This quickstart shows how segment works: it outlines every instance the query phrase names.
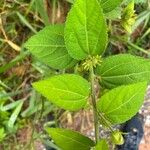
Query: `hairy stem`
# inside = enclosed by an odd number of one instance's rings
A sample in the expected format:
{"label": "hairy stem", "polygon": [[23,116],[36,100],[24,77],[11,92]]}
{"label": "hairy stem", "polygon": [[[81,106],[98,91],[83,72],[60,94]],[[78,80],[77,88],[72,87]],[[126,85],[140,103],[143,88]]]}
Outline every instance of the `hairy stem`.
{"label": "hairy stem", "polygon": [[93,110],[94,120],[95,134],[95,138],[96,144],[99,140],[99,125],[98,116],[96,102],[96,94],[94,84],[95,86],[95,77],[93,67],[91,67],[90,72],[91,87],[91,94],[92,102]]}

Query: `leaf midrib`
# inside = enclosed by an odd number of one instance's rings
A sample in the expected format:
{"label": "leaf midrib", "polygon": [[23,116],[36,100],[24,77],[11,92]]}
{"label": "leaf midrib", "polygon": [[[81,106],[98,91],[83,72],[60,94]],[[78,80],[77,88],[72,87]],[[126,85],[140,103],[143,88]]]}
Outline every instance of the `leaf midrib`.
{"label": "leaf midrib", "polygon": [[118,107],[110,111],[105,113],[107,115],[119,109],[123,106],[131,101],[135,96],[139,94],[139,91],[141,91],[141,89],[139,90],[133,95],[129,98],[129,100],[123,103]]}
{"label": "leaf midrib", "polygon": [[89,46],[89,40],[87,28],[87,10],[86,5],[87,7],[87,1],[85,0],[85,27],[86,39],[86,43],[88,54],[90,53]]}
{"label": "leaf midrib", "polygon": [[[114,66],[113,66],[107,70],[102,73],[101,75],[103,75],[107,73],[108,72],[109,72],[118,67],[120,67],[124,65],[128,65],[134,63],[138,63],[134,60],[129,61],[131,62],[122,62],[121,65],[118,61],[119,64],[118,64]],[[145,62],[145,60],[141,61],[144,62]],[[133,57],[133,59],[134,59],[134,58]],[[107,63],[106,62],[106,64],[107,64]]]}
{"label": "leaf midrib", "polygon": [[139,76],[138,75],[146,73],[149,73],[150,71],[143,71],[145,72],[134,73],[126,74],[122,75],[112,76],[100,77],[104,79],[118,78],[127,77],[135,74],[135,75]]}
{"label": "leaf midrib", "polygon": [[53,83],[51,81],[52,89],[53,90],[57,91],[58,89],[58,91],[67,92],[72,94],[77,95],[81,97],[85,98],[85,96],[78,93],[76,93],[72,91],[60,89],[55,87]]}

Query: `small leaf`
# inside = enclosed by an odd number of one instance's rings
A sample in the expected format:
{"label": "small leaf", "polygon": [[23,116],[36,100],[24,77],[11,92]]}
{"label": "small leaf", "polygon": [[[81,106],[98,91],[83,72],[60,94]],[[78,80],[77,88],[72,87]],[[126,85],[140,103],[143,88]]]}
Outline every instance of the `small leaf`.
{"label": "small leaf", "polygon": [[25,44],[25,46],[37,59],[55,69],[64,69],[71,65],[70,64],[74,63],[75,65],[76,61],[75,60],[71,58],[66,49],[64,42],[64,36],[63,38],[64,32],[64,25],[52,25],[46,27],[28,40]]}
{"label": "small leaf", "polygon": [[64,109],[75,111],[80,109],[84,107],[86,105],[90,92],[90,86],[88,82],[80,76],[72,74],[66,74],[62,75],[58,75],[41,81],[33,83],[33,87],[44,96],[50,100],[51,102]]}
{"label": "small leaf", "polygon": [[122,145],[124,143],[124,139],[121,133],[122,132],[116,131],[115,131],[111,133],[111,139],[114,144],[118,145]]}
{"label": "small leaf", "polygon": [[141,106],[143,102],[145,94],[147,87],[147,83],[145,82],[141,82],[139,83],[133,84],[126,86],[121,86],[117,88],[111,90],[105,94],[101,97],[97,104],[98,109],[105,117],[105,118],[113,124],[119,124],[124,122],[128,120],[137,113]]}
{"label": "small leaf", "polygon": [[101,66],[97,67],[96,71],[97,75],[99,75],[101,79],[101,84],[107,88],[113,88],[122,85],[130,84],[139,82],[144,81],[150,81],[150,61],[146,59],[128,54],[118,54],[120,55],[111,56],[103,60]]}
{"label": "small leaf", "polygon": [[20,102],[13,112],[8,122],[8,128],[10,131],[13,130],[14,124],[20,112],[24,102],[23,100],[21,101]]}
{"label": "small leaf", "polygon": [[86,58],[90,55],[94,56],[97,55],[102,55],[106,47],[107,43],[107,37],[108,39],[107,30],[106,21],[103,15],[102,9],[101,9],[100,5],[97,0],[76,0],[71,10],[68,15],[66,23],[65,32],[65,40],[66,46],[68,51],[71,56],[72,57],[78,60],[81,60]]}
{"label": "small leaf", "polygon": [[4,139],[6,135],[4,128],[0,128],[0,141],[1,143]]}
{"label": "small leaf", "polygon": [[[34,28],[28,21],[25,16],[24,16],[19,12],[17,11],[16,13],[22,23],[28,27],[29,29],[35,33],[37,32]],[[22,48],[18,48],[20,49]],[[19,50],[19,51],[20,51],[21,50]]]}
{"label": "small leaf", "polygon": [[94,146],[94,142],[92,140],[85,136],[80,134],[80,133],[70,130],[66,129],[52,128],[47,128],[46,130],[52,138],[57,145],[63,150],[89,150]]}
{"label": "small leaf", "polygon": [[109,147],[107,141],[105,139],[101,139],[98,143],[94,149],[95,150],[109,150]]}
{"label": "small leaf", "polygon": [[0,111],[7,111],[14,108],[18,106],[22,100],[17,100],[19,101],[15,101],[11,103],[4,106],[2,105],[0,105]]}
{"label": "small leaf", "polygon": [[99,0],[103,9],[104,13],[106,13],[110,12],[120,5],[121,5],[121,4],[123,0]]}

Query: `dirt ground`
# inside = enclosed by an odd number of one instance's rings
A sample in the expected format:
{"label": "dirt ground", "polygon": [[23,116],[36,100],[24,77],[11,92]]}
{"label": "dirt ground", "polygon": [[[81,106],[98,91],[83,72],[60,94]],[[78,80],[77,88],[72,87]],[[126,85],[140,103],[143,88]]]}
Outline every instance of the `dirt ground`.
{"label": "dirt ground", "polygon": [[144,116],[144,123],[145,121],[144,126],[144,134],[143,138],[139,147],[139,150],[149,150],[150,148],[150,85],[148,88],[148,92],[146,98],[145,97],[145,102],[141,110],[141,112]]}

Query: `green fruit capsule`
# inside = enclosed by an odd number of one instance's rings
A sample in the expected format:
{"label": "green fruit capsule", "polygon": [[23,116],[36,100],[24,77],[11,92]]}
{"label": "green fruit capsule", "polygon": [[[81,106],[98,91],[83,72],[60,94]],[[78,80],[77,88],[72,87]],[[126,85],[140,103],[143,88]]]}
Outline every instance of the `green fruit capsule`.
{"label": "green fruit capsule", "polygon": [[114,144],[118,145],[122,145],[124,143],[124,139],[121,132],[119,131],[115,131],[111,133],[111,139]]}

